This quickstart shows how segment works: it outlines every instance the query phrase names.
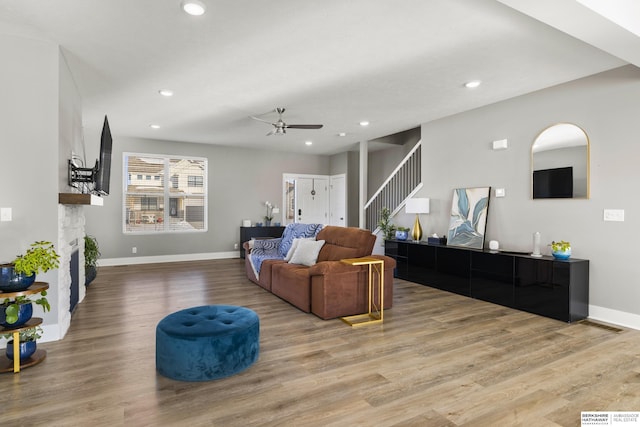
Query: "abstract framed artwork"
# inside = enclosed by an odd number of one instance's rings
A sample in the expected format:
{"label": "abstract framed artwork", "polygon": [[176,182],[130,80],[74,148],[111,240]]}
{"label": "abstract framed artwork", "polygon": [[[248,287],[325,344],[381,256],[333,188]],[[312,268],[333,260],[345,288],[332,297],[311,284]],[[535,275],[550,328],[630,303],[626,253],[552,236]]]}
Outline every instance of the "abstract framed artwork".
{"label": "abstract framed artwork", "polygon": [[479,187],[477,188],[459,188],[454,190],[448,233],[447,245],[483,249],[484,245],[486,225],[491,187]]}

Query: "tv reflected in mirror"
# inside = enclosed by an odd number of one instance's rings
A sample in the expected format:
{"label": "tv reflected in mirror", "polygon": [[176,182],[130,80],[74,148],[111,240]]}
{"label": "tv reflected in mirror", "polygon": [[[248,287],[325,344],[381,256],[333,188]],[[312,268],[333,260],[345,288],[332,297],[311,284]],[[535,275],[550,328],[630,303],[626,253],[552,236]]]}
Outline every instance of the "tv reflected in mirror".
{"label": "tv reflected in mirror", "polygon": [[533,198],[573,198],[573,167],[558,168],[539,170],[533,171]]}

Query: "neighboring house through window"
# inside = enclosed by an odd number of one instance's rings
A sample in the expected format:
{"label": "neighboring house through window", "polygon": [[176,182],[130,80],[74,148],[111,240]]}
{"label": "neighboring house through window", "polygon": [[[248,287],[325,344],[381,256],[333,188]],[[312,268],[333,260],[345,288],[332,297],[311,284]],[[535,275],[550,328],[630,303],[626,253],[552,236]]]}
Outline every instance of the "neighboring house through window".
{"label": "neighboring house through window", "polygon": [[123,176],[125,177],[123,215],[123,229],[125,233],[191,232],[207,231],[207,159],[149,154],[124,153],[123,164]]}

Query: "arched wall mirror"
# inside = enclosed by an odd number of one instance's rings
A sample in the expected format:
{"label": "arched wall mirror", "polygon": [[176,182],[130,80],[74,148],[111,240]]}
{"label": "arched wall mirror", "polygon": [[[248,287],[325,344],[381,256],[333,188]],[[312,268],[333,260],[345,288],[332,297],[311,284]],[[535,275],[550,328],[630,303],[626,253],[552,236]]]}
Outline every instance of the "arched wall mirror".
{"label": "arched wall mirror", "polygon": [[589,198],[589,140],[585,131],[576,125],[568,123],[559,123],[544,129],[533,142],[531,151],[532,177],[532,199],[561,198]]}

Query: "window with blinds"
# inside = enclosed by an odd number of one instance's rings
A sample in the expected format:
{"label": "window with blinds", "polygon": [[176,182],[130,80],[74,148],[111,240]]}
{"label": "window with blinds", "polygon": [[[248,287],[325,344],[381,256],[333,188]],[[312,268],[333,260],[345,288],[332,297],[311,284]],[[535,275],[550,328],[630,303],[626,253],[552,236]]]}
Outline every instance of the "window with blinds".
{"label": "window with blinds", "polygon": [[207,231],[207,160],[203,158],[195,158],[146,154],[123,153],[124,184],[123,229],[125,233],[193,232]]}

